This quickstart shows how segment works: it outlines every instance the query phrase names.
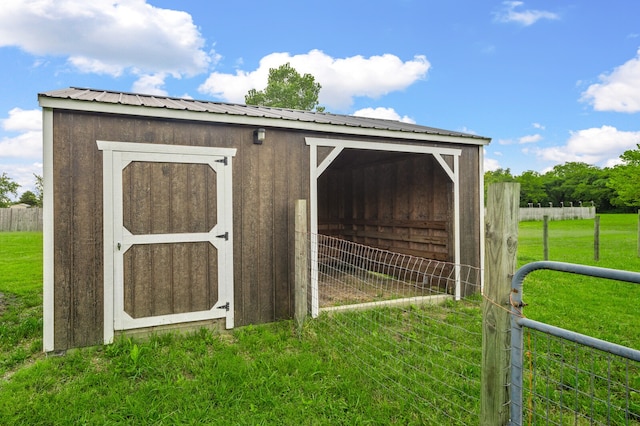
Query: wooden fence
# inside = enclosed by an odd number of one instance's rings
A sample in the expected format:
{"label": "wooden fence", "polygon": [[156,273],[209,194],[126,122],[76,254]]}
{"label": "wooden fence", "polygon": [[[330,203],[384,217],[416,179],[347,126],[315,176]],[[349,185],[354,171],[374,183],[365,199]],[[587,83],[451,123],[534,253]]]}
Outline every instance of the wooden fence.
{"label": "wooden fence", "polygon": [[43,221],[42,208],[0,208],[0,232],[15,231],[42,231],[43,227]]}

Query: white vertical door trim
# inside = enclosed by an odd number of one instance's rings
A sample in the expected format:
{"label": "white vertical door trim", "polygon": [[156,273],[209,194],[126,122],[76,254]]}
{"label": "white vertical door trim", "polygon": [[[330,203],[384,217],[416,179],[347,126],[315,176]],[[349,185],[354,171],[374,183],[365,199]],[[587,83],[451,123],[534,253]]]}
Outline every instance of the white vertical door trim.
{"label": "white vertical door trim", "polygon": [[310,239],[311,261],[311,317],[316,318],[319,314],[319,299],[318,276],[318,240],[317,242],[318,226],[317,195],[317,180],[319,176],[318,172],[317,157],[317,145],[310,145],[310,198],[309,202],[310,214]]}
{"label": "white vertical door trim", "polygon": [[55,285],[54,274],[54,255],[55,251],[54,240],[54,223],[53,158],[53,111],[49,108],[43,108],[43,231],[43,352],[52,352],[55,348],[55,308],[54,289]]}
{"label": "white vertical door trim", "polygon": [[476,207],[479,209],[480,225],[480,245],[479,249],[480,253],[480,286],[481,294],[484,294],[484,281],[485,259],[485,225],[484,192],[484,147],[479,147],[479,173],[478,178],[480,183],[479,192],[479,205]]}
{"label": "white vertical door trim", "polygon": [[453,160],[454,163],[451,177],[453,181],[454,189],[454,259],[455,267],[454,265],[455,273],[455,300],[460,300],[461,296],[461,279],[460,275],[461,259],[461,250],[460,243],[461,239],[460,224],[460,201],[459,172],[459,157],[454,155]]}

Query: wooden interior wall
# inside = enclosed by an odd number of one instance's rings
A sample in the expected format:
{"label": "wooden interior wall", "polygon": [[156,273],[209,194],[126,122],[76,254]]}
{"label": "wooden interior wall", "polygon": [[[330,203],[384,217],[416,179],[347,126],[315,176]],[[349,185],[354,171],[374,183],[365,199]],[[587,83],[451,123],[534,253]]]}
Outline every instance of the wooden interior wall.
{"label": "wooden interior wall", "polygon": [[237,154],[233,161],[233,200],[235,325],[266,322],[290,317],[293,311],[293,284],[294,199],[309,199],[309,149],[304,143],[304,135],[268,129],[264,145],[253,145],[253,128],[171,120],[137,118],[56,110],[53,121],[54,183],[54,349],[58,350],[103,343],[103,260],[102,153],[97,149],[96,140],[237,148]]}
{"label": "wooden interior wall", "polygon": [[434,157],[428,154],[396,154],[350,150],[345,150],[323,174],[318,181],[318,225],[320,233],[337,236],[359,243],[412,255],[448,261],[453,261],[452,231],[453,227],[453,184]]}

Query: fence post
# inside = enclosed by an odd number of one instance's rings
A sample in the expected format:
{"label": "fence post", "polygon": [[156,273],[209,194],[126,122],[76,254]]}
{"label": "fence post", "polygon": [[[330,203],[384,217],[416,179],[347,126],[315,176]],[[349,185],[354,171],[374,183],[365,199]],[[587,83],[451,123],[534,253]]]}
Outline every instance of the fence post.
{"label": "fence post", "polygon": [[599,261],[600,247],[600,215],[596,215],[595,217],[594,226],[594,261]]}
{"label": "fence post", "polygon": [[543,256],[544,260],[548,260],[549,258],[548,234],[549,217],[548,215],[544,215],[543,218]]}
{"label": "fence post", "polygon": [[308,262],[309,250],[307,224],[307,200],[301,199],[295,201],[295,272],[294,317],[299,328],[306,318],[308,310],[308,301],[307,296],[309,280],[309,273]]}
{"label": "fence post", "polygon": [[510,381],[510,335],[509,297],[511,289],[511,279],[516,269],[518,232],[519,198],[520,184],[512,182],[496,183],[488,187],[487,212],[485,223],[485,282],[483,304],[482,366],[481,379],[481,425],[506,425],[509,420],[509,395],[508,388]]}

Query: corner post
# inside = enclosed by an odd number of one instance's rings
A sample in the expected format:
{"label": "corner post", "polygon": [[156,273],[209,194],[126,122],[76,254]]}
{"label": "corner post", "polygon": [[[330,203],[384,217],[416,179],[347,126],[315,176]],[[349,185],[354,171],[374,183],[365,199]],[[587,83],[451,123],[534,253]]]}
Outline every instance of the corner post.
{"label": "corner post", "polygon": [[481,377],[481,425],[506,425],[509,421],[510,347],[510,302],[511,281],[516,269],[519,214],[519,183],[506,182],[491,185],[488,189],[487,214],[485,221],[485,282],[483,302],[482,368]]}

